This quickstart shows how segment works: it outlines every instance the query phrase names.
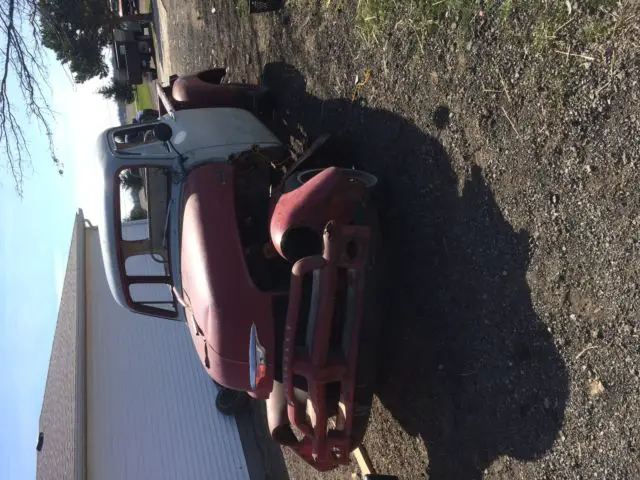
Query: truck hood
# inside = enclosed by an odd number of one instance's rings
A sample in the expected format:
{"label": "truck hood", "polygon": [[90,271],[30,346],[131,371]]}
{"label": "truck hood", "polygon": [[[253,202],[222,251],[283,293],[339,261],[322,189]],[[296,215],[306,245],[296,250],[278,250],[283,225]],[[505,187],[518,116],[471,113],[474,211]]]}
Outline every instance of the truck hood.
{"label": "truck hood", "polygon": [[225,163],[209,163],[194,169],[188,176],[184,190],[181,241],[181,262],[182,294],[188,307],[187,318],[191,321],[190,330],[199,355],[210,376],[219,383],[230,388],[251,391],[249,375],[249,342],[252,325],[256,325],[260,341],[267,351],[267,378],[256,389],[270,391],[273,376],[274,338],[274,327],[270,295],[259,291],[254,285],[247,271],[236,222],[234,199],[234,167]]}

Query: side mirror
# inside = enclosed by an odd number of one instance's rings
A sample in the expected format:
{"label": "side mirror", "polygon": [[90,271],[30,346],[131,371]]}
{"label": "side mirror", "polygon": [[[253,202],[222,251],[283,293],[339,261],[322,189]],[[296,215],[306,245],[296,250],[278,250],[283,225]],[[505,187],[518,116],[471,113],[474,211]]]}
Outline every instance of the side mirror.
{"label": "side mirror", "polygon": [[172,128],[165,123],[160,122],[154,128],[154,134],[157,140],[164,142],[169,142],[173,135]]}

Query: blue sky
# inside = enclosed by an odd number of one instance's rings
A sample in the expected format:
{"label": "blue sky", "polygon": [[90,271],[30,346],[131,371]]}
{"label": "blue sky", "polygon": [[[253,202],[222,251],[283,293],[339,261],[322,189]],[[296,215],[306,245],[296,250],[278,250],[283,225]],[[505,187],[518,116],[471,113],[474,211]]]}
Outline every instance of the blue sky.
{"label": "blue sky", "polygon": [[4,158],[0,155],[0,432],[0,478],[6,480],[34,478],[39,418],[61,291],[68,257],[75,212],[82,207],[88,220],[94,218],[99,202],[92,189],[94,174],[93,151],[97,136],[104,128],[118,123],[115,105],[102,99],[95,91],[104,81],[98,80],[76,87],[53,57],[50,62],[48,83],[52,88],[51,102],[55,112],[54,137],[58,155],[65,165],[65,173],[61,178],[49,157],[46,140],[35,124],[27,127],[34,169],[25,180],[23,198],[16,195],[12,179],[3,168]]}

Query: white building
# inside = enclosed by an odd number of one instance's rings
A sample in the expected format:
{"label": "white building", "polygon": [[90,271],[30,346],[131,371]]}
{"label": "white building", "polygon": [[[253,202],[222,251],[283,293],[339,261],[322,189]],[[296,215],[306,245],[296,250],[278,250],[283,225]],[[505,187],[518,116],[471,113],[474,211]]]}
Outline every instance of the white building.
{"label": "white building", "polygon": [[203,370],[195,353],[186,325],[178,322],[142,316],[122,309],[112,298],[105,277],[97,229],[87,225],[79,211],[73,234],[41,413],[37,460],[37,478],[61,480],[180,479],[212,479],[233,480],[286,478],[279,449],[273,447],[265,437],[260,413],[254,408],[237,419],[223,416],[215,408],[216,387]]}

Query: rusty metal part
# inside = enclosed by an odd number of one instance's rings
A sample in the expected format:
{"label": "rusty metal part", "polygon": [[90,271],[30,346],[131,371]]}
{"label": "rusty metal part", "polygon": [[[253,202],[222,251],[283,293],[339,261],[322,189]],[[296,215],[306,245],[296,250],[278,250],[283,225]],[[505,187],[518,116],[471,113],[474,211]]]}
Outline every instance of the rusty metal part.
{"label": "rusty metal part", "polygon": [[333,220],[339,223],[348,223],[353,220],[356,210],[367,201],[369,194],[365,185],[353,182],[338,168],[330,167],[317,174],[307,182],[290,192],[284,193],[277,201],[273,209],[270,224],[270,235],[276,249],[280,255],[286,258],[282,245],[286,232],[293,229],[306,227],[314,231],[320,236],[327,222]]}
{"label": "rusty metal part", "polygon": [[[222,163],[209,163],[194,169],[185,183],[182,228],[181,268],[183,293],[188,290],[193,317],[202,330],[202,335],[191,332],[198,353],[209,374],[220,384],[229,388],[248,391],[251,396],[266,398],[271,390],[274,371],[274,321],[271,307],[274,295],[259,290],[250,277],[236,224],[234,187],[235,183],[234,166]],[[248,343],[252,324],[256,325],[259,337],[266,350],[267,360],[267,376],[256,389],[252,390],[250,383]],[[220,180],[221,176],[225,178],[225,183]],[[222,235],[221,226],[225,227]]]}
{"label": "rusty metal part", "polygon": [[[302,433],[303,438],[290,446],[306,461],[320,471],[330,470],[340,465],[349,463],[349,452],[358,445],[353,445],[351,435],[354,416],[357,415],[354,399],[359,334],[363,308],[365,266],[369,255],[370,228],[366,227],[341,225],[331,222],[326,226],[323,238],[324,244],[323,254],[300,260],[293,266],[289,305],[286,322],[283,350],[283,378],[288,420]],[[326,385],[335,382],[340,384],[336,427],[329,428],[329,413],[331,409],[326,394]],[[344,317],[342,339],[339,351],[331,343],[336,314]],[[304,377],[308,391],[308,401],[303,403],[296,394],[294,386],[294,376]],[[311,299],[308,312],[303,311],[303,282],[308,275],[313,279]],[[305,347],[296,344],[296,332],[302,317],[308,322]],[[339,287],[345,289],[342,293],[346,301],[343,311],[336,312]],[[274,408],[273,426],[284,426],[282,413]],[[339,270],[346,271],[347,285],[343,286],[339,281]],[[282,408],[280,397],[278,408]]]}
{"label": "rusty metal part", "polygon": [[298,170],[301,165],[310,158],[329,140],[330,136],[329,134],[323,134],[314,141],[311,145],[293,164],[288,170],[282,180],[282,185],[284,185],[287,180],[294,172]]}

